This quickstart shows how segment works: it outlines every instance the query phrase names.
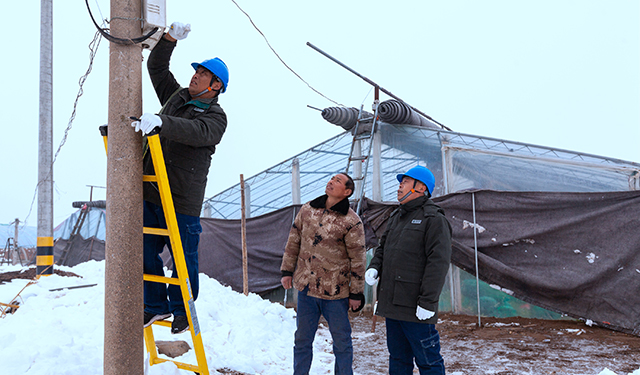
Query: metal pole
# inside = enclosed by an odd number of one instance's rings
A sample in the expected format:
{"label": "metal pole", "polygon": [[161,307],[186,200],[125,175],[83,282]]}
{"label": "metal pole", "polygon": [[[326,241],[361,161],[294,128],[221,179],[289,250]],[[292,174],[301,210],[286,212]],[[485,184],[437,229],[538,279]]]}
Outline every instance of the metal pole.
{"label": "metal pole", "polygon": [[[381,134],[379,130],[379,126],[372,127],[373,137],[371,141],[373,166],[372,167],[372,200],[380,202],[383,200],[383,191],[382,174],[381,155],[382,143]],[[376,85],[374,93],[374,100],[373,109],[375,117],[374,122],[377,122],[377,118],[379,102],[379,89]]]}
{"label": "metal pole", "polygon": [[52,36],[53,0],[41,0],[40,57],[39,117],[39,155],[38,174],[37,247],[36,269],[37,275],[49,275],[53,274],[54,257],[53,252],[53,198],[52,131],[52,104],[53,98],[52,91],[52,58],[53,54],[52,47],[53,38]]}
{"label": "metal pole", "polygon": [[473,212],[474,232],[474,239],[475,261],[476,284],[477,294],[477,300],[478,322],[478,327],[482,327],[481,322],[480,298],[479,287],[478,259],[477,236],[476,212],[475,205],[475,194],[476,193],[472,192],[472,208]]}
{"label": "metal pole", "polygon": [[19,247],[19,227],[20,221],[17,217],[14,222],[15,225],[14,230],[14,248],[17,250]]}
{"label": "metal pole", "polygon": [[13,250],[9,250],[14,252],[14,256],[12,258],[12,264],[16,265],[19,261],[22,266],[22,260],[21,255],[19,249],[19,225],[20,221],[17,217],[14,222],[14,246]]}
{"label": "metal pole", "polygon": [[446,129],[451,131],[451,129],[440,123],[424,113],[405,102],[401,99],[371,80],[355,71],[336,59],[312,44],[308,42],[306,44],[310,47],[341,66],[373,86],[386,94],[391,97],[407,105],[416,112],[424,117]]}
{"label": "metal pole", "polygon": [[362,179],[363,175],[362,166],[362,161],[357,159],[362,156],[362,140],[354,140],[353,157],[356,158],[353,165],[354,169],[353,168],[354,173],[353,178],[355,182],[355,199],[359,200],[363,197],[361,196],[362,190],[361,186],[364,182]]}
{"label": "metal pole", "polygon": [[292,204],[296,205],[301,203],[301,192],[300,169],[300,164],[298,158],[294,158],[292,161]]}
{"label": "metal pole", "polygon": [[[144,374],[143,315],[143,249],[142,138],[130,125],[129,116],[140,116],[142,112],[142,48],[139,44],[125,45],[111,42],[110,46],[109,63],[109,109],[108,122],[109,128],[107,166],[107,208],[105,259],[105,298],[104,375],[132,374],[140,375]],[[111,16],[110,31],[113,36],[131,38],[141,36],[141,0],[111,0]]]}
{"label": "metal pole", "polygon": [[245,185],[244,181],[243,174],[240,174],[241,200],[241,229],[242,251],[243,282],[243,293],[248,296],[248,263],[247,254],[246,231],[246,225],[245,202]]}

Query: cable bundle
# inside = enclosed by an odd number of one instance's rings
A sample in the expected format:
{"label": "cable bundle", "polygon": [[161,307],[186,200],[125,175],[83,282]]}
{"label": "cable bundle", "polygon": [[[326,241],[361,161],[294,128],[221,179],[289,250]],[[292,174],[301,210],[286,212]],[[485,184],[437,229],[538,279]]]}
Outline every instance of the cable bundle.
{"label": "cable bundle", "polygon": [[[359,109],[352,107],[348,108],[342,107],[329,107],[322,110],[322,117],[327,121],[335,125],[343,127],[347,131],[351,130],[356,124],[358,119]],[[371,114],[363,110],[363,118],[372,118]]]}
{"label": "cable bundle", "polygon": [[379,119],[387,123],[394,124],[403,124],[423,126],[435,129],[440,129],[438,127],[422,116],[421,116],[405,103],[395,100],[388,100],[381,103],[378,108]]}

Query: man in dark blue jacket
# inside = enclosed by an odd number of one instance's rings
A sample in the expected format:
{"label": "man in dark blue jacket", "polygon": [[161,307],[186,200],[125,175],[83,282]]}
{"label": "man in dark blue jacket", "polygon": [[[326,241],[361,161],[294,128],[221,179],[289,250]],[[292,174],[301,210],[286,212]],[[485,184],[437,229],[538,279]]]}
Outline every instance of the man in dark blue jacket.
{"label": "man in dark blue jacket", "polygon": [[435,185],[435,177],[426,167],[418,166],[396,176],[400,183],[397,194],[400,205],[388,220],[388,224],[365,274],[365,281],[372,286],[379,280],[378,291],[378,305],[375,314],[386,318],[387,342],[389,353],[389,375],[412,375],[414,359],[421,375],[445,373],[444,361],[440,353],[439,335],[436,328],[439,297],[449,268],[451,253],[451,227],[444,215],[443,210],[429,199]]}
{"label": "man in dark blue jacket", "polygon": [[[187,88],[181,88],[169,69],[170,58],[178,40],[186,38],[190,30],[190,24],[173,23],[168,33],[163,36],[150,53],[147,65],[151,80],[162,107],[159,114],[144,113],[140,120],[132,123],[136,131],[140,130],[144,136],[154,129],[158,130],[173,200],[189,278],[193,300],[197,298],[199,290],[198,275],[198,244],[201,231],[200,216],[211,158],[226,129],[227,121],[225,113],[218,103],[218,95],[227,90],[229,75],[226,65],[218,58],[191,64],[195,71]],[[185,332],[189,326],[180,286],[144,281],[144,327],[150,326],[154,321],[169,318],[173,313],[172,334]],[[144,274],[164,276],[163,264],[160,254],[166,244],[171,249],[168,237],[144,234]],[[166,221],[156,183],[144,183],[144,227],[166,228]],[[146,153],[143,162],[145,175],[155,175],[150,153]],[[172,277],[178,277],[174,261]]]}

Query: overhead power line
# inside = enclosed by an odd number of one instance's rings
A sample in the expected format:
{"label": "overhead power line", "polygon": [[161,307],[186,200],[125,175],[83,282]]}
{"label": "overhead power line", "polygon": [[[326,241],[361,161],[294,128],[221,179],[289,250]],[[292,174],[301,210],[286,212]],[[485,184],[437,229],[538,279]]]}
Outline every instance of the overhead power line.
{"label": "overhead power line", "polygon": [[249,14],[241,8],[235,0],[231,0],[241,12],[245,14],[245,15],[249,20],[253,26],[261,35],[264,39],[268,46],[285,67],[289,70],[299,79],[304,83],[312,90],[324,98],[337,105],[345,107],[344,105],[337,102],[330,98],[326,96],[318,90],[313,87],[295,71],[290,67],[288,65],[280,56],[272,46],[269,41],[265,35],[257,26],[254,22]]}

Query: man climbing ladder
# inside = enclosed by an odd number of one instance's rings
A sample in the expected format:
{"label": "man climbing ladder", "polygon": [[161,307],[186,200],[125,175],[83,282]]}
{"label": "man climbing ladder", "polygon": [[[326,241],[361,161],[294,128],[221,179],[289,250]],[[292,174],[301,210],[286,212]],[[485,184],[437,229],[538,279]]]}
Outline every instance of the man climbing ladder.
{"label": "man climbing ladder", "polygon": [[[228,69],[222,60],[215,58],[191,65],[196,70],[187,88],[181,88],[169,69],[170,58],[178,40],[185,39],[190,31],[190,24],[173,23],[168,33],[163,36],[149,55],[147,66],[155,91],[163,107],[159,114],[144,113],[139,120],[131,124],[145,136],[157,128],[172,196],[193,299],[197,299],[199,290],[198,277],[198,245],[201,228],[199,219],[212,155],[227,126],[226,115],[218,103],[218,95],[227,89],[229,77]],[[171,332],[177,334],[189,330],[189,323],[179,285],[144,281],[144,326],[148,327],[154,322],[168,318],[172,315]],[[144,227],[167,228],[167,220],[163,212],[159,189],[157,183],[144,183]],[[168,237],[144,234],[144,274],[164,276],[163,264],[160,254],[166,244],[172,250]],[[151,153],[146,152],[144,158],[144,175],[154,175],[154,170]],[[175,259],[173,259],[173,278],[177,278]]]}

